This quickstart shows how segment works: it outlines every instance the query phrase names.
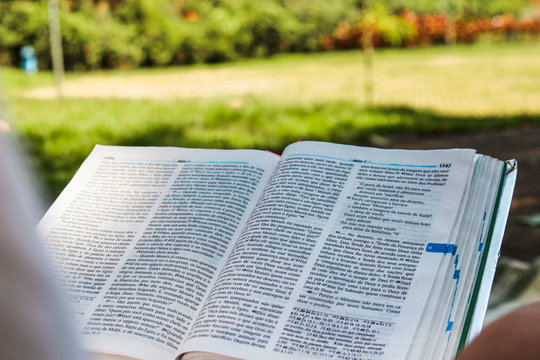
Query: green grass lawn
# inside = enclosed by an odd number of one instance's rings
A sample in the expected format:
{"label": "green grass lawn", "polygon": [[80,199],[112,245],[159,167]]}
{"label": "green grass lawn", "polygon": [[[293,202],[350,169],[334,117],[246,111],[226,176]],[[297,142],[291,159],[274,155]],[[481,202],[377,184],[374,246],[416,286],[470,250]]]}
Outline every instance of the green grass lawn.
{"label": "green grass lawn", "polygon": [[52,76],[48,72],[29,77],[14,69],[0,69],[4,89],[12,106],[11,112],[16,120],[14,126],[27,146],[52,198],[58,194],[96,143],[105,144],[235,148],[258,148],[281,152],[284,146],[296,140],[320,140],[356,144],[370,144],[374,136],[406,132],[420,134],[479,130],[540,121],[540,42],[531,42],[400,50],[385,50],[376,52],[374,72],[374,103],[367,108],[364,103],[362,53],[357,51],[304,55],[285,55],[270,59],[252,60],[209,66],[70,74],[66,78],[66,97],[61,101],[45,98],[51,94]]}

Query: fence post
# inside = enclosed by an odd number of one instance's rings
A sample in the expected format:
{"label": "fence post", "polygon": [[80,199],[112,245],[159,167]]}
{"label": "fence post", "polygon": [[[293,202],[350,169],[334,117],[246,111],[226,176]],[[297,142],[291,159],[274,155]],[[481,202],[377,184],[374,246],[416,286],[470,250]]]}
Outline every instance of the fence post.
{"label": "fence post", "polygon": [[61,99],[63,96],[63,88],[64,68],[62,44],[61,38],[59,14],[58,4],[58,0],[49,0],[48,5],[49,25],[50,35],[51,53],[54,78],[58,98]]}
{"label": "fence post", "polygon": [[369,106],[373,105],[374,100],[373,67],[373,27],[374,25],[369,17],[370,17],[371,4],[371,0],[363,0],[362,19],[362,32],[361,37],[363,53],[364,71],[364,84],[365,104]]}

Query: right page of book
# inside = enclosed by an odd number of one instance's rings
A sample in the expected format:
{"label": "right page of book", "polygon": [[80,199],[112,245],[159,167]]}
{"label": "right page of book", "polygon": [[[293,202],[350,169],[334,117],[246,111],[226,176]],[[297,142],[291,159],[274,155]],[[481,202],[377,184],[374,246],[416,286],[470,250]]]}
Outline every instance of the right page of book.
{"label": "right page of book", "polygon": [[208,351],[246,359],[310,358],[337,359],[388,359],[405,358],[435,279],[438,268],[452,248],[449,242],[464,193],[471,176],[475,151],[466,149],[422,151],[375,149],[315,142],[303,142],[290,145],[284,153],[266,188],[199,315],[189,332],[181,351]]}

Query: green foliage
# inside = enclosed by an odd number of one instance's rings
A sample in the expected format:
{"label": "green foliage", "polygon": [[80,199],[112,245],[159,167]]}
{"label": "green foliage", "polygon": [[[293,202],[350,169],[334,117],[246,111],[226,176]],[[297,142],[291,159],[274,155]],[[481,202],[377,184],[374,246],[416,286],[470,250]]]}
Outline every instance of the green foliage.
{"label": "green foliage", "polygon": [[405,9],[411,10],[421,14],[426,13],[440,12],[444,10],[450,2],[449,0],[374,0],[374,3],[382,6],[387,9],[391,12],[396,12]]}
{"label": "green foliage", "polygon": [[[110,17],[89,16],[89,14],[81,12],[72,12],[65,8],[60,8],[60,24],[64,55],[64,59],[67,69],[85,70],[106,67],[133,67],[140,64],[142,57],[141,49],[133,41],[136,35],[133,26],[122,24]],[[17,1],[1,5],[3,11],[0,16],[0,48],[8,54],[11,64],[16,64],[16,59],[20,59],[18,52],[23,45],[32,45],[35,49],[38,60],[41,68],[50,68],[49,26],[47,6],[46,2]]]}
{"label": "green foliage", "polygon": [[379,34],[383,38],[385,43],[392,46],[399,46],[403,44],[406,39],[414,37],[416,34],[416,29],[412,24],[401,17],[391,14],[388,11],[382,4],[375,3],[372,8],[366,16],[372,24],[374,24],[376,34]]}
{"label": "green foliage", "polygon": [[298,22],[295,34],[295,40],[290,49],[296,51],[315,51],[321,49],[321,38],[326,35],[332,34],[337,24],[344,22],[354,23],[357,20],[360,13],[358,6],[358,1],[354,0],[331,1],[323,0],[312,0],[308,1],[302,0],[285,0],[285,7]]}
{"label": "green foliage", "polygon": [[[141,47],[144,54],[144,65],[186,64],[203,62],[211,63],[236,59],[242,57],[254,57],[269,56],[285,51],[311,51],[320,50],[320,39],[323,34],[331,33],[339,22],[345,20],[354,20],[358,14],[353,0],[343,0],[329,3],[322,0],[309,1],[305,0],[285,1],[263,0],[255,2],[246,0],[185,0],[181,8],[173,8],[171,1],[161,0],[155,3],[148,0],[128,0],[119,4],[112,13],[115,17],[126,24],[134,23],[137,29],[137,42]],[[188,18],[190,13],[195,18]]]}
{"label": "green foliage", "polygon": [[5,3],[0,5],[0,50],[5,52],[11,63],[17,63],[19,59],[19,51],[22,46],[27,45],[33,45],[36,51],[36,55],[41,62],[48,60],[49,38],[47,9],[45,3],[41,3],[28,1],[17,1],[9,4]]}
{"label": "green foliage", "polygon": [[472,8],[473,4],[467,4],[464,11],[475,14],[472,9],[476,10],[476,14],[488,15],[489,16],[498,15],[506,13],[517,15],[519,15],[526,9],[528,5],[532,3],[531,1],[527,0],[476,0],[477,4],[474,4],[475,8]]}
{"label": "green foliage", "polygon": [[214,7],[204,3],[198,4],[194,3],[192,4],[188,1],[185,7],[198,16],[197,21],[185,21],[179,28],[182,38],[177,56],[179,63],[199,63],[201,62],[212,63],[236,59],[240,56],[235,46],[235,41],[241,41],[242,39],[239,33],[242,19],[242,13],[235,14],[234,9],[224,6]]}
{"label": "green foliage", "polygon": [[143,60],[143,51],[136,41],[136,28],[132,25],[122,25],[111,18],[100,20],[94,39],[96,48],[98,49],[96,59],[101,59],[101,67],[110,68],[126,68],[138,66]]}
{"label": "green foliage", "polygon": [[181,21],[174,13],[174,9],[171,2],[166,0],[132,0],[125,1],[115,8],[113,15],[120,20],[123,25],[133,27],[135,34],[131,39],[140,49],[143,60],[143,64],[162,66],[172,63],[181,40],[181,35],[178,29]]}
{"label": "green foliage", "polygon": [[[236,59],[242,57],[264,57],[287,51],[315,51],[321,49],[320,40],[323,35],[328,34],[342,21],[354,21],[358,15],[357,0],[341,0],[329,2],[322,0],[184,0],[181,6],[171,0],[129,0],[110,2],[110,9],[104,13],[93,6],[91,1],[77,0],[61,8],[61,28],[67,69],[83,70],[114,67],[158,66],[206,62],[211,63]],[[46,1],[19,1],[0,4],[0,50],[0,62],[15,64],[20,46],[31,44],[36,48],[41,67],[50,67],[50,60],[48,40],[48,21]]]}
{"label": "green foliage", "polygon": [[134,41],[136,33],[133,26],[122,25],[110,17],[100,18],[92,18],[78,12],[61,11],[61,27],[65,62],[68,69],[85,70],[91,69],[121,67],[137,67],[142,60],[142,50]]}
{"label": "green foliage", "polygon": [[276,2],[263,0],[258,3],[250,1],[243,2],[243,19],[240,26],[238,35],[245,34],[250,35],[241,37],[235,43],[235,47],[239,53],[250,57],[257,56],[264,56],[273,55],[288,49],[294,40],[294,35],[297,24],[297,20],[285,9]]}
{"label": "green foliage", "polygon": [[374,2],[383,6],[391,12],[395,12],[404,9],[408,9],[420,14],[442,12],[450,12],[459,16],[463,15],[472,16],[492,16],[499,15],[503,13],[509,13],[515,15],[519,15],[532,3],[528,0],[476,0],[472,1],[460,0],[374,0]]}
{"label": "green foliage", "polygon": [[[358,46],[363,29],[358,25],[363,1],[359,0],[176,0],[116,0],[104,2],[89,0],[61,1],[60,16],[66,68],[70,70],[90,70],[102,68],[125,68],[141,66],[166,66],[179,64],[212,63],[248,57],[267,57],[283,52],[305,52]],[[401,46],[405,39],[415,36],[415,28],[396,15],[400,10],[409,9],[419,14],[449,12],[454,16],[491,15],[507,12],[518,14],[527,6],[529,0],[476,0],[471,2],[438,0],[372,0],[373,9],[369,15],[374,19],[376,46]],[[0,64],[18,65],[20,47],[30,44],[34,46],[41,68],[50,68],[49,32],[46,0],[0,2]],[[341,30],[353,30],[341,45],[338,38],[334,43],[330,37]]]}

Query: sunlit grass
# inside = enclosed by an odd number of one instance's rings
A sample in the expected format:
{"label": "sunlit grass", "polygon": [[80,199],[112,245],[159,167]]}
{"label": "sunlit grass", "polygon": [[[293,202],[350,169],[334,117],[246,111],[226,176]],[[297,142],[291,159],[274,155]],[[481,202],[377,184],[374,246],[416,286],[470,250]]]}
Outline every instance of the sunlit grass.
{"label": "sunlit grass", "polygon": [[[436,48],[378,51],[375,60],[375,103],[369,107],[364,105],[362,52],[351,52],[280,56],[272,59],[248,60],[236,63],[194,67],[101,72],[86,74],[67,74],[66,79],[66,97],[62,100],[28,98],[28,90],[51,91],[52,75],[44,72],[30,77],[15,69],[0,69],[5,90],[11,102],[16,121],[14,127],[27,145],[52,197],[58,194],[96,143],[104,144],[268,149],[279,153],[290,142],[309,139],[355,144],[372,144],[375,135],[404,133],[433,134],[456,131],[471,131],[540,121],[540,42],[515,44],[460,46],[453,48]],[[100,97],[71,97],[69,93],[77,89]]]}
{"label": "sunlit grass", "polygon": [[[238,63],[180,68],[102,72],[87,74],[73,74],[67,77],[65,92],[67,96],[84,97],[125,98],[230,100],[253,95],[262,101],[278,105],[310,104],[333,101],[363,104],[365,71],[361,51],[346,52],[305,55],[283,55],[272,59],[246,60]],[[506,43],[495,46],[489,44],[470,46],[442,47],[404,50],[382,50],[376,52],[373,77],[374,81],[374,105],[408,106],[459,115],[493,115],[527,113],[540,113],[540,41],[525,43]],[[53,87],[38,87],[26,95],[48,97],[55,94]],[[43,76],[38,78],[43,86]]]}

